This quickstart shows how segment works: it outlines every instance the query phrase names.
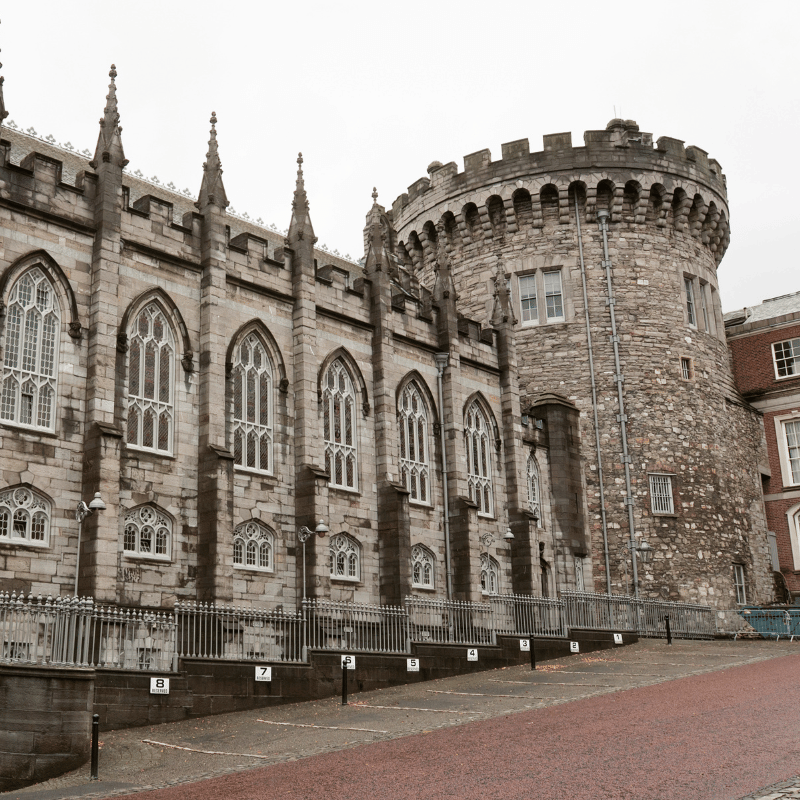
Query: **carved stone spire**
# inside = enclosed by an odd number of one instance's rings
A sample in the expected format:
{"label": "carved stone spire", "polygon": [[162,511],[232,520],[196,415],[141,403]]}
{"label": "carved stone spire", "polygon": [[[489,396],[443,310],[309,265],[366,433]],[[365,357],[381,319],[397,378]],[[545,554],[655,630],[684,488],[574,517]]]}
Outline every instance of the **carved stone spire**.
{"label": "carved stone spire", "polygon": [[513,326],[517,321],[514,317],[508,286],[508,282],[502,268],[502,259],[498,253],[495,271],[494,282],[493,305],[491,320],[493,327],[497,328],[501,325],[510,322]]}
{"label": "carved stone spire", "polygon": [[292,215],[288,235],[288,240],[310,238],[313,244],[316,240],[311,222],[308,199],[305,188],[302,166],[303,162],[302,153],[298,153],[297,162],[298,166],[296,184],[292,204]]}
{"label": "carved stone spire", "polygon": [[210,203],[224,209],[229,205],[222,178],[223,171],[221,165],[218,149],[216,130],[217,115],[213,111],[210,120],[211,125],[208,149],[206,160],[203,166],[203,177],[201,187],[196,205],[199,210]]}
{"label": "carved stone spire", "polygon": [[122,129],[119,124],[120,116],[118,112],[115,79],[117,75],[115,65],[112,64],[109,74],[111,81],[109,85],[109,92],[106,98],[107,103],[104,111],[104,115],[100,120],[100,130],[95,154],[90,164],[93,169],[97,169],[100,163],[112,163],[121,169],[129,163],[125,157],[121,137]]}
{"label": "carved stone spire", "polygon": [[[3,120],[7,117],[9,112],[6,110],[4,101],[3,92],[3,87],[4,77],[0,75],[0,126],[2,126]],[[0,70],[2,67],[2,63],[0,63]]]}
{"label": "carved stone spire", "polygon": [[[444,245],[437,247],[435,269],[435,278],[433,290],[433,297],[436,302],[440,303],[445,300],[449,300],[454,306],[457,299],[458,299],[451,273],[449,256]],[[437,224],[437,239],[442,244],[445,240],[444,226],[441,220]]]}

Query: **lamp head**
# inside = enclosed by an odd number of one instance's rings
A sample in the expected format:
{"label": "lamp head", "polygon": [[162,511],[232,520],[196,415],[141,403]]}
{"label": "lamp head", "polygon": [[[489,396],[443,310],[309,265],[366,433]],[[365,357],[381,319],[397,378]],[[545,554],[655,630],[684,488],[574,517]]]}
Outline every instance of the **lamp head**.
{"label": "lamp head", "polygon": [[322,519],[320,519],[315,529],[315,533],[321,538],[325,536],[325,534],[329,533],[330,531],[329,527],[326,525]]}
{"label": "lamp head", "polygon": [[513,533],[511,529],[509,527],[503,537],[505,541],[511,542],[515,538]]}
{"label": "lamp head", "polygon": [[653,547],[643,540],[640,545],[636,549],[643,564],[649,564],[655,552]]}
{"label": "lamp head", "polygon": [[90,511],[102,511],[106,510],[106,506],[103,500],[102,500],[100,492],[96,492],[93,499],[89,503],[88,507]]}

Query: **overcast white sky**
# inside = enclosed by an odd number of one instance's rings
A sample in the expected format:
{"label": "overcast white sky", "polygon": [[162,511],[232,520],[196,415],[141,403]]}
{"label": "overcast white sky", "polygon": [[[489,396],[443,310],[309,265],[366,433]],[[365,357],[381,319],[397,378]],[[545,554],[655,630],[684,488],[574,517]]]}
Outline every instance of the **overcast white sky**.
{"label": "overcast white sky", "polygon": [[302,149],[313,222],[321,244],[359,258],[362,254],[362,231],[374,184],[387,207],[434,161],[463,163],[463,156],[487,146],[498,159],[501,143],[527,137],[533,150],[541,150],[543,134],[572,130],[574,144],[582,144],[583,130],[603,128],[614,115],[635,119],[644,131],[676,137],[705,150],[720,162],[728,178],[732,241],[720,268],[721,300],[726,311],[800,289],[796,252],[798,159],[800,140],[798,3],[700,0],[656,3],[592,2],[357,2],[213,2],[42,0],[4,5],[0,30],[6,106],[16,124],[93,151],[107,88],[109,65],[115,62],[125,150],[132,169],[198,192],[207,145],[210,112],[215,109],[226,189],[233,208],[285,228],[289,221],[297,152]]}

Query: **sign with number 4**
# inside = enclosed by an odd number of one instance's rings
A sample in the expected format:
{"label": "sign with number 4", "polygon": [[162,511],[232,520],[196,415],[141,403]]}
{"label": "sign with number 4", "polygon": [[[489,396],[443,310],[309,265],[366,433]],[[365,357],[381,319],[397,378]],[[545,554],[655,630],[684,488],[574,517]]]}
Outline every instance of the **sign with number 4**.
{"label": "sign with number 4", "polygon": [[477,649],[471,648],[467,650],[467,661],[478,662],[478,653]]}
{"label": "sign with number 4", "polygon": [[150,685],[150,694],[169,694],[169,678],[151,678]]}
{"label": "sign with number 4", "polygon": [[407,672],[419,672],[420,670],[419,660],[415,658],[408,658],[407,661]]}
{"label": "sign with number 4", "polygon": [[529,652],[530,650],[530,640],[526,639],[520,639],[520,650],[524,652]]}
{"label": "sign with number 4", "polygon": [[576,641],[570,641],[570,652],[573,653],[579,653],[579,643]]}
{"label": "sign with number 4", "polygon": [[614,644],[619,645],[623,644],[623,637],[621,633],[614,633]]}
{"label": "sign with number 4", "polygon": [[271,667],[257,666],[255,668],[255,680],[258,682],[271,682]]}
{"label": "sign with number 4", "polygon": [[341,655],[341,665],[342,669],[355,670],[356,666],[355,663],[356,661],[355,656],[349,655]]}

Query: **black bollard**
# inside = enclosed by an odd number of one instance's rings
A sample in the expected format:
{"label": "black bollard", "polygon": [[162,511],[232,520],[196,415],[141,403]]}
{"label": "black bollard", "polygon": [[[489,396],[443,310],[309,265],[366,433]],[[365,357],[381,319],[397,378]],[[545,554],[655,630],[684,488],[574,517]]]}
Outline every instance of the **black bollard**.
{"label": "black bollard", "polygon": [[670,624],[670,619],[668,614],[664,618],[666,627],[667,641],[668,645],[672,645],[672,638]]}
{"label": "black bollard", "polygon": [[91,762],[91,773],[90,780],[98,780],[99,733],[99,715],[94,713],[92,724]]}
{"label": "black bollard", "polygon": [[341,705],[348,705],[347,690],[347,666],[343,660],[342,667],[342,696]]}
{"label": "black bollard", "polygon": [[530,656],[531,670],[535,670],[536,668],[535,640],[532,635],[530,638]]}

